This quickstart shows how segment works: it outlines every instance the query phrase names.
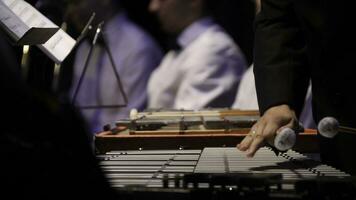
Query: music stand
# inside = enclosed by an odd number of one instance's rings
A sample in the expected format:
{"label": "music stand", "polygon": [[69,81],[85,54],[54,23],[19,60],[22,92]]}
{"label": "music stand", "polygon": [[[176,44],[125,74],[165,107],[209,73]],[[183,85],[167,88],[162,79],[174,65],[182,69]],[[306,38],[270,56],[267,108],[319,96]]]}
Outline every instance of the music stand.
{"label": "music stand", "polygon": [[88,55],[86,59],[84,67],[79,79],[79,81],[74,93],[72,101],[72,105],[76,105],[76,98],[78,94],[83,81],[85,75],[89,65],[90,60],[92,56],[94,48],[96,45],[99,38],[103,41],[104,50],[108,53],[109,60],[112,68],[114,72],[115,77],[118,83],[119,89],[124,101],[124,104],[108,105],[96,105],[80,106],[76,106],[77,108],[84,109],[88,109],[109,108],[117,108],[126,107],[128,102],[127,97],[123,88],[120,77],[118,72],[110,49],[107,44],[106,40],[103,33],[102,34],[102,30],[104,23],[105,22],[101,22],[97,27],[95,35],[90,47]]}

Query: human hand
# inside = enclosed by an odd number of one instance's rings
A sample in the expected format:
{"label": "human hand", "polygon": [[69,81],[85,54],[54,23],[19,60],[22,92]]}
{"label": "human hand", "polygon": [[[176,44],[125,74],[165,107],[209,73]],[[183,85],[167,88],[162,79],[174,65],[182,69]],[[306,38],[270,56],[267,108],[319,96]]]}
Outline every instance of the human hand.
{"label": "human hand", "polygon": [[253,157],[258,149],[263,146],[267,142],[273,145],[276,134],[278,134],[285,128],[297,129],[299,127],[299,123],[297,119],[294,111],[287,105],[278,105],[280,106],[275,106],[268,109],[264,114],[252,127],[249,133],[241,142],[237,147],[240,151],[246,152],[246,157]]}

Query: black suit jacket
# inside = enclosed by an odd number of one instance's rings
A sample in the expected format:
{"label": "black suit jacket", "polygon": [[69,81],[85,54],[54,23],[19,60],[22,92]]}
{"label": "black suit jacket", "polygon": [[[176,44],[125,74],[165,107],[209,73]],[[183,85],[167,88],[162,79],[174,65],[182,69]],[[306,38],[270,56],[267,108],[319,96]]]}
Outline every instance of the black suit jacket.
{"label": "black suit jacket", "polygon": [[[354,72],[356,65],[356,45],[355,18],[356,1],[342,0],[338,1],[326,0],[262,0],[262,8],[256,19],[255,46],[255,66],[254,70],[259,104],[262,113],[272,106],[283,104],[288,104],[299,113],[303,104],[306,90],[310,79],[312,80],[313,104],[313,115],[317,124],[324,116],[333,116],[344,126],[356,127],[356,79]],[[350,150],[341,149],[348,146],[355,149],[356,138],[342,138],[340,133],[335,139],[331,140],[322,139],[321,143],[322,151],[322,157],[327,161],[343,168],[345,165],[340,161],[341,157],[345,157]],[[356,165],[354,161],[352,168],[356,173]],[[345,137],[353,137],[348,135],[341,135]]]}

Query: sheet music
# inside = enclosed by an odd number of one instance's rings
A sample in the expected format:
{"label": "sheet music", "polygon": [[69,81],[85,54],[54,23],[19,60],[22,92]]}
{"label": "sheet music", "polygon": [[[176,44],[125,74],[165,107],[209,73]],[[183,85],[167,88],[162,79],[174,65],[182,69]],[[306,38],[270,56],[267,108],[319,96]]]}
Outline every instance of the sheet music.
{"label": "sheet music", "polygon": [[16,41],[18,41],[29,29],[20,19],[16,17],[15,13],[12,12],[6,5],[3,1],[0,1],[0,22],[5,25],[3,26],[9,35]]}
{"label": "sheet music", "polygon": [[55,35],[44,44],[42,45],[38,45],[38,47],[48,55],[52,60],[58,64],[60,64],[69,54],[72,50],[75,45],[76,41],[74,39],[61,29],[55,34]]}
{"label": "sheet music", "polygon": [[[55,24],[47,18],[32,6],[28,3],[23,0],[0,0],[0,20],[3,25],[5,29],[13,39],[17,42],[27,33],[33,29],[37,28],[50,29],[60,29],[54,34],[49,35],[52,36],[44,45],[43,43],[37,46],[55,62],[59,64],[64,60],[71,51],[75,44],[75,40],[62,30]],[[45,31],[37,31],[35,35],[38,38],[45,37],[51,32]],[[42,34],[44,35],[37,35]]]}

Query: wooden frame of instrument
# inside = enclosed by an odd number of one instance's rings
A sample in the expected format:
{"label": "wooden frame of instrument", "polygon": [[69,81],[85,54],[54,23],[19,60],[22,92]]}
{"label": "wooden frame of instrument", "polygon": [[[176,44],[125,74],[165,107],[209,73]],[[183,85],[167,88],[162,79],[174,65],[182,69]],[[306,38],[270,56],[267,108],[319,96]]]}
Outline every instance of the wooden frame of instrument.
{"label": "wooden frame of instrument", "polygon": [[[198,132],[189,133],[190,131],[183,134],[176,134],[161,132],[160,134],[152,133],[124,135],[118,134],[114,134],[110,131],[97,134],[94,139],[96,151],[99,153],[103,153],[115,150],[137,150],[142,149],[146,150],[161,149],[202,149],[205,147],[234,147],[245,137],[249,130],[250,129],[242,129],[240,130],[236,130],[232,132],[226,133],[210,131],[202,132],[198,133]],[[313,129],[306,129],[304,133],[300,133],[297,137],[297,141],[295,146],[293,149],[302,153],[319,153],[319,148],[317,135],[317,131]]]}

